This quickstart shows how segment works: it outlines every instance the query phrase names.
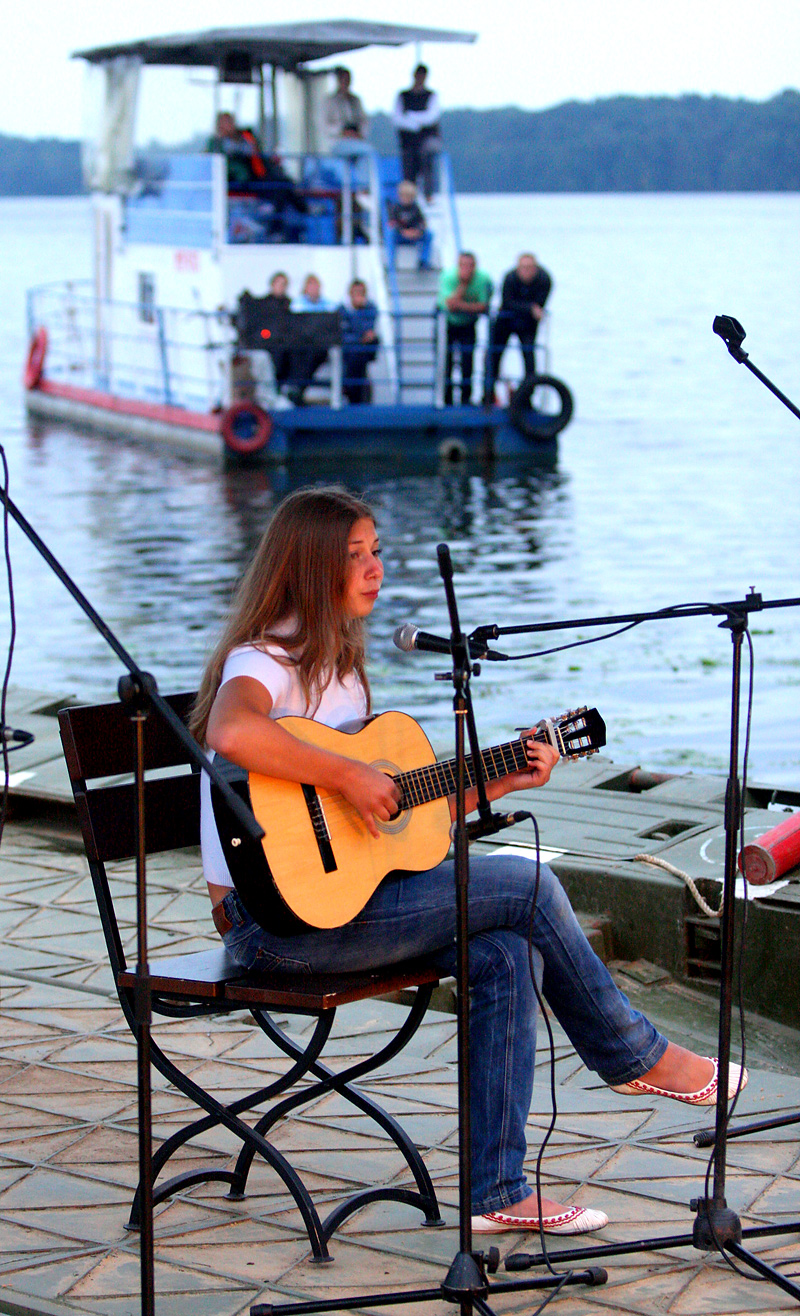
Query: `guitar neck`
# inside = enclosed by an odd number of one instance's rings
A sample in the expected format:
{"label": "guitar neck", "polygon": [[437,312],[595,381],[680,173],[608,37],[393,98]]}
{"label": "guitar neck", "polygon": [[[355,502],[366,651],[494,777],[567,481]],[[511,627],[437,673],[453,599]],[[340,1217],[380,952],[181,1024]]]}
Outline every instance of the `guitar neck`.
{"label": "guitar neck", "polygon": [[[456,794],[456,758],[435,763],[396,776],[395,780],[402,791],[401,808],[409,808],[444,797]],[[528,765],[527,755],[522,739],[518,739],[481,751],[480,758],[485,781],[494,781],[518,771],[525,771]],[[475,785],[476,777],[474,756],[468,755],[465,760],[466,782],[468,788]],[[545,742],[550,741],[545,731],[532,731],[529,738]]]}

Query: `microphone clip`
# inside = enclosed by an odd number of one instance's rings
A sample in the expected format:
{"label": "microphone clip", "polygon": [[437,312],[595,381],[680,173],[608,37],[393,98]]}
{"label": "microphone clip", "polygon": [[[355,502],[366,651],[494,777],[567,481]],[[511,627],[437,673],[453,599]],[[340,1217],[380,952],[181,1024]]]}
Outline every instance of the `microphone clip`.
{"label": "microphone clip", "polygon": [[747,334],[739,321],[732,316],[722,315],[717,315],[714,319],[712,327],[714,333],[721,337],[725,343],[729,352],[737,362],[744,363],[748,358],[748,353],[740,346]]}
{"label": "microphone clip", "polygon": [[[490,813],[484,818],[480,818],[466,824],[467,838],[470,842],[475,840],[494,835],[501,831],[533,817],[532,812],[525,810],[518,810],[508,814]],[[455,836],[456,823],[451,826],[451,838]]]}

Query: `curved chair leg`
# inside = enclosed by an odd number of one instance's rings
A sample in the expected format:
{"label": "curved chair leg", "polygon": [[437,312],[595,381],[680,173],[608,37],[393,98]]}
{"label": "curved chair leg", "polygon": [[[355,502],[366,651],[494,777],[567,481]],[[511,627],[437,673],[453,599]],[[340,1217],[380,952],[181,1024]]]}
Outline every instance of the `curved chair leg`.
{"label": "curved chair leg", "polygon": [[[425,1209],[421,1195],[409,1189],[395,1188],[373,1188],[353,1195],[330,1213],[323,1222],[322,1229],[327,1242],[348,1217],[373,1201],[397,1201]],[[438,1211],[438,1205],[434,1197],[433,1206],[436,1215],[429,1215],[426,1210],[426,1218],[423,1224],[427,1227],[443,1227],[445,1223]]]}
{"label": "curved chair leg", "polygon": [[[254,1128],[263,1136],[281,1118],[325,1092],[333,1090],[370,1117],[387,1133],[403,1156],[415,1180],[419,1192],[401,1200],[410,1200],[424,1212],[427,1225],[442,1223],[434,1187],[418,1149],[397,1121],[374,1100],[352,1085],[352,1080],[376,1069],[399,1052],[416,1032],[426,1012],[433,989],[432,985],[420,986],[403,1025],[392,1040],[379,1051],[338,1074],[319,1062],[311,1065],[311,1071],[320,1078],[319,1082],[288,1096],[265,1113]],[[297,1045],[266,1015],[257,1020],[267,1035],[289,1055],[297,1054]],[[354,1195],[340,1210],[344,1210],[342,1220],[369,1200],[376,1200],[374,1194],[391,1199],[398,1189],[376,1189]],[[254,1154],[251,1148],[243,1144],[234,1173],[241,1173],[245,1180]],[[340,1224],[338,1219],[326,1237]]]}
{"label": "curved chair leg", "polygon": [[[268,1085],[224,1107],[230,1114],[237,1115],[275,1097],[292,1086],[303,1076],[320,1053],[330,1032],[331,1022],[316,1029],[307,1049],[285,1073]],[[177,1131],[160,1146],[153,1155],[153,1182],[174,1153],[193,1138],[218,1125],[220,1121],[216,1115],[206,1115]],[[230,1186],[229,1197],[239,1200],[243,1195],[246,1181],[234,1171],[193,1171],[193,1182],[213,1181],[228,1182]],[[154,1196],[154,1205],[186,1187],[186,1173],[175,1176],[159,1188]],[[140,1185],[136,1187],[127,1228],[131,1230],[138,1229],[141,1209]]]}
{"label": "curved chair leg", "polygon": [[261,1155],[280,1177],[291,1194],[301,1214],[311,1246],[314,1259],[318,1261],[330,1260],[326,1242],[318,1214],[304,1184],[286,1158],[255,1129],[246,1124],[175,1066],[157,1045],[151,1041],[151,1058],[154,1065],[167,1080],[213,1117],[215,1124],[220,1124],[227,1128],[255,1153]]}

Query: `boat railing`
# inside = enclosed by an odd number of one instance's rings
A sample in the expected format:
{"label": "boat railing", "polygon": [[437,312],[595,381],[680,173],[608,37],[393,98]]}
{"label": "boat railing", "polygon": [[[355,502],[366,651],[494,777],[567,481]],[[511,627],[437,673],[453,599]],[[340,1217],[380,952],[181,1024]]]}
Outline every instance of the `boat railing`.
{"label": "boat railing", "polygon": [[[43,285],[29,292],[27,317],[31,336],[42,324],[49,331],[45,379],[128,398],[204,412],[227,406],[234,396],[235,360],[254,354],[239,350],[233,317],[227,310],[208,311],[157,306],[152,299],[153,288],[142,280],[139,303],[99,301],[88,281]],[[394,310],[388,317],[393,332],[387,336],[381,321],[378,352],[368,371],[372,401],[381,405],[433,405],[439,408],[445,405],[446,317],[434,307],[427,310]],[[348,389],[359,381],[348,376],[345,355],[337,344],[313,379],[312,398],[336,408],[346,404]],[[474,358],[473,401],[482,395],[489,347],[487,322],[482,316]],[[273,373],[253,370],[253,380],[266,385],[257,399],[268,409],[277,402]],[[536,345],[537,370],[547,373],[546,320],[541,342]],[[515,383],[506,371],[497,386],[500,399]],[[417,347],[417,353],[405,364],[401,353],[403,347]],[[456,353],[453,382],[458,385],[459,367]],[[254,353],[263,363],[269,354],[264,350]],[[367,400],[358,388],[355,395]]]}
{"label": "boat railing", "polygon": [[439,155],[439,182],[440,194],[443,200],[442,231],[439,236],[444,260],[454,259],[462,249],[461,235],[456,202],[456,197],[451,160],[447,153],[443,152]]}
{"label": "boat railing", "polygon": [[265,177],[239,180],[227,177],[225,157],[217,154],[148,152],[139,154],[123,201],[122,227],[125,241],[210,249],[217,240],[231,244],[283,243],[327,246],[380,242],[380,185],[377,153],[365,145],[356,153],[287,153],[264,161]]}
{"label": "boat railing", "polygon": [[[265,177],[244,180],[228,179],[224,155],[200,153],[141,152],[137,157],[122,200],[122,236],[125,242],[166,245],[186,249],[211,249],[220,242],[233,245],[279,243],[328,246],[361,243],[376,245],[385,237],[380,158],[368,145],[360,144],[357,153],[344,149],[330,153],[282,153],[280,158],[264,159]],[[444,152],[439,159],[441,203],[437,239],[446,261],[461,247],[450,158]]]}
{"label": "boat railing", "polygon": [[140,400],[206,412],[225,404],[230,391],[229,372],[235,333],[228,312],[162,307],[155,304],[146,280],[141,283],[139,303],[96,300],[90,284],[41,285],[28,294],[28,319],[30,327],[46,326],[48,336],[45,376],[48,380]]}

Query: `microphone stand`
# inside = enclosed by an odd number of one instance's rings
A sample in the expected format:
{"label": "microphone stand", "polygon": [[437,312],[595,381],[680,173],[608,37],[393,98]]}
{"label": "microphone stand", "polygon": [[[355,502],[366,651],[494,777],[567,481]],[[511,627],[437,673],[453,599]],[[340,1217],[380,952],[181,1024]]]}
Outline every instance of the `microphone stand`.
{"label": "microphone stand", "polygon": [[713,332],[719,335],[726,343],[729,353],[738,363],[746,365],[747,369],[767,387],[799,420],[800,411],[749,359],[748,353],[742,349],[741,344],[746,336],[746,332],[738,320],[731,316],[719,315],[714,318],[712,326]]}
{"label": "microphone stand", "polygon": [[252,813],[219,773],[170,706],[159,694],[154,676],[141,670],[10,498],[6,488],[0,488],[0,501],[37,551],[79,605],[95,628],[128,670],[117,683],[120,700],[127,708],[134,728],[136,751],[135,783],[136,793],[136,885],[137,955],[134,1007],[137,1065],[139,1176],[141,1201],[140,1222],[140,1272],[142,1316],[155,1316],[153,1213],[151,1044],[150,1037],[152,1015],[147,943],[144,751],[145,747],[144,724],[151,709],[155,709],[182,743],[197,768],[207,771],[247,834],[258,841],[264,834]]}
{"label": "microphone stand", "polygon": [[[724,877],[721,923],[721,974],[719,1020],[718,1083],[713,1153],[713,1194],[691,1200],[689,1206],[697,1214],[691,1234],[653,1238],[617,1245],[601,1245],[558,1251],[559,1263],[603,1259],[631,1252],[666,1250],[691,1244],[701,1250],[732,1254],[800,1303],[800,1287],[742,1245],[742,1239],[773,1236],[800,1231],[800,1220],[785,1224],[742,1228],[738,1215],[727,1207],[725,1192],[729,1071],[733,982],[735,915],[735,889],[738,840],[743,810],[738,764],[741,650],[750,611],[800,606],[800,598],[766,601],[752,589],[742,600],[717,604],[697,605],[621,615],[503,627],[495,625],[479,627],[469,638],[469,645],[507,635],[603,625],[632,623],[707,615],[724,617],[719,625],[731,632],[732,658],[729,766],[724,809],[725,843]],[[517,1272],[548,1263],[544,1255],[517,1253],[506,1258],[505,1269]]]}

